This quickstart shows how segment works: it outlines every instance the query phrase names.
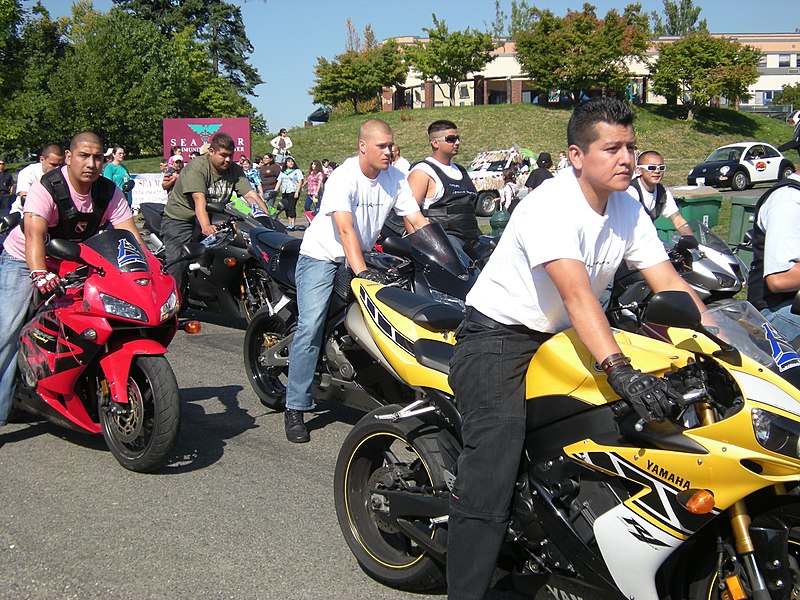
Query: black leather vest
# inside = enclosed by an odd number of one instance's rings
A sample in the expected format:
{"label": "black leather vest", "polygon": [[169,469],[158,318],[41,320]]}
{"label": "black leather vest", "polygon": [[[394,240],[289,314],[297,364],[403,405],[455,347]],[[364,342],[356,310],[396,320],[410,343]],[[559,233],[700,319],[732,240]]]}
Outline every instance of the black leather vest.
{"label": "black leather vest", "polygon": [[462,175],[461,180],[455,180],[447,177],[441,168],[426,159],[424,162],[432,168],[439,178],[443,185],[443,196],[422,212],[430,222],[441,224],[446,232],[468,242],[475,239],[481,235],[475,212],[475,201],[477,192],[465,169],[459,165],[455,165],[460,171]]}
{"label": "black leather vest", "polygon": [[786,301],[794,298],[796,292],[783,292],[777,293],[770,291],[764,280],[764,253],[766,232],[758,226],[759,213],[763,205],[772,193],[781,188],[789,186],[794,188],[800,192],[800,183],[791,179],[786,179],[776,184],[761,196],[756,204],[753,223],[754,223],[752,236],[753,256],[748,275],[748,289],[747,300],[760,310],[767,307],[772,308]]}
{"label": "black leather vest", "polygon": [[67,183],[60,169],[55,169],[42,176],[40,181],[50,194],[56,205],[58,212],[58,223],[53,227],[49,228],[48,232],[50,239],[65,239],[78,242],[84,241],[98,232],[100,228],[102,218],[113,196],[116,186],[113,181],[101,176],[98,180],[92,183],[90,193],[92,200],[92,211],[87,213],[78,211],[71,197]]}
{"label": "black leather vest", "polygon": [[637,177],[631,181],[631,185],[636,189],[639,195],[639,200],[643,208],[653,222],[660,216],[666,203],[666,189],[662,184],[658,183],[655,188],[654,193],[655,202],[652,210],[648,210],[644,202],[643,192],[641,186],[640,178]]}

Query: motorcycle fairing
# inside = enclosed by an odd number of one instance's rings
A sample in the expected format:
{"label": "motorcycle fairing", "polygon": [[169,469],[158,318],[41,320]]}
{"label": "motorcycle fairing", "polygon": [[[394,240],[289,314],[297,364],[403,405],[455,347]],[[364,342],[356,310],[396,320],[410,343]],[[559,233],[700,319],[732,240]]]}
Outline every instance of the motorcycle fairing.
{"label": "motorcycle fairing", "polygon": [[[364,279],[354,278],[351,285],[367,324],[370,334],[380,351],[398,375],[410,386],[432,388],[451,394],[446,374],[424,366],[416,360],[413,344],[419,340],[427,340],[451,346],[456,342],[453,331],[433,332],[415,323],[379,300],[376,295],[384,286]],[[428,298],[420,297],[421,302],[429,302]]]}
{"label": "motorcycle fairing", "polygon": [[[619,399],[607,383],[607,378],[595,360],[579,339],[573,328],[555,335],[541,345],[534,355],[526,375],[526,394],[528,399],[546,396],[574,396],[586,403],[598,406]],[[614,330],[615,338],[622,352],[634,359],[633,366],[644,372],[660,375],[672,368],[686,364],[692,357],[691,353],[678,350],[669,344],[641,336]]]}
{"label": "motorcycle fairing", "polygon": [[128,403],[128,383],[131,364],[136,355],[148,355],[152,356],[166,354],[167,350],[161,343],[151,339],[122,340],[117,340],[100,360],[100,365],[109,385],[109,390],[113,401],[119,403]]}

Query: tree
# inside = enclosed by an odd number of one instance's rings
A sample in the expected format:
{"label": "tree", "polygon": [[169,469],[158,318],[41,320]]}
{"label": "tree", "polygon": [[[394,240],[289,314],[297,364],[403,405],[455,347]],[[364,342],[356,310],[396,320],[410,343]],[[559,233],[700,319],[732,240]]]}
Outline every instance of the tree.
{"label": "tree", "polygon": [[666,22],[662,21],[661,17],[655,10],[651,14],[654,36],[684,36],[691,32],[708,32],[706,19],[698,20],[702,8],[693,4],[693,0],[680,0],[680,4],[673,0],[663,0],[664,12]]}
{"label": "tree", "polygon": [[455,106],[456,85],[467,78],[469,74],[480,71],[495,58],[491,53],[497,47],[488,32],[471,31],[469,27],[462,31],[450,32],[444,20],[440,20],[433,14],[433,28],[423,28],[430,39],[426,42],[418,42],[407,48],[405,53],[409,63],[416,69],[424,80],[434,80],[449,85],[450,106]]}
{"label": "tree", "polygon": [[517,32],[532,28],[535,21],[535,14],[534,7],[529,6],[526,0],[512,0],[510,14],[505,13],[501,8],[500,4],[500,0],[495,0],[495,18],[491,25],[491,30],[494,37],[497,38],[513,37]]}
{"label": "tree", "polygon": [[781,91],[773,97],[773,104],[789,104],[796,108],[800,108],[800,83],[792,85],[787,84],[783,86]]}
{"label": "tree", "polygon": [[7,89],[4,83],[8,78],[8,69],[14,65],[14,50],[16,47],[18,28],[21,24],[23,12],[19,0],[0,0],[0,91],[4,91]]}
{"label": "tree", "polygon": [[248,95],[253,95],[255,86],[263,83],[256,68],[249,63],[247,58],[253,51],[253,47],[247,35],[240,8],[223,0],[181,0],[177,2],[173,0],[113,0],[115,4],[127,12],[149,22],[159,24],[163,34],[169,36],[188,29],[193,29],[196,41],[207,41],[214,75],[224,75],[237,90]]}
{"label": "tree", "polygon": [[693,119],[697,109],[708,104],[713,98],[721,96],[736,104],[739,100],[748,98],[748,86],[756,82],[759,76],[757,68],[760,54],[758,49],[734,41],[712,36],[704,32],[694,32],[677,42],[661,44],[659,56],[653,68],[653,92],[672,98],[682,97],[688,112],[687,119]]}
{"label": "tree", "polygon": [[0,145],[18,156],[25,156],[27,152],[41,146],[48,133],[49,124],[44,117],[45,110],[52,102],[48,86],[54,77],[58,63],[65,56],[68,46],[65,36],[68,18],[52,20],[47,10],[38,1],[23,19],[16,45],[25,51],[16,53],[13,65],[9,65],[5,73],[12,76],[7,80],[8,85],[0,103]]}
{"label": "tree", "polygon": [[650,38],[647,18],[638,4],[628,5],[622,15],[613,10],[609,11],[602,20],[598,18],[592,5],[585,3],[581,12],[570,11],[561,19],[549,10],[532,9],[534,18],[532,27],[517,32],[514,36],[518,61],[535,86],[543,91],[564,90],[571,92],[576,101],[588,90],[623,91],[630,77],[627,64],[630,59],[643,57]]}
{"label": "tree", "polygon": [[392,39],[378,45],[370,25],[365,28],[363,43],[348,19],[348,35],[345,52],[337,55],[330,61],[323,57],[318,57],[315,69],[315,84],[310,91],[315,103],[333,106],[346,103],[351,106],[354,113],[359,112],[359,103],[378,98],[385,87],[402,85],[405,81],[408,69],[402,59],[397,43]]}

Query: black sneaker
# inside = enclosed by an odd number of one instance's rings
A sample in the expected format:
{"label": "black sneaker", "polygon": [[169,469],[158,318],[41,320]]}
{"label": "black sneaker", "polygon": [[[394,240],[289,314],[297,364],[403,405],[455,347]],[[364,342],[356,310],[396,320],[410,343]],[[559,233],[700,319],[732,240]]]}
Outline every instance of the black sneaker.
{"label": "black sneaker", "polygon": [[285,429],[287,440],[294,443],[304,443],[310,441],[310,437],[307,429],[304,423],[303,411],[287,408],[284,413]]}

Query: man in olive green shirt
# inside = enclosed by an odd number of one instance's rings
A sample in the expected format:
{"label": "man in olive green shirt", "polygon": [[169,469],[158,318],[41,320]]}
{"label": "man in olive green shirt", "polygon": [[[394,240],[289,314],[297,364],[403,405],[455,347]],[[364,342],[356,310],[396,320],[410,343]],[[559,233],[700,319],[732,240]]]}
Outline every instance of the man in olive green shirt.
{"label": "man in olive green shirt", "polygon": [[[221,132],[213,136],[207,153],[191,160],[183,170],[168,197],[161,228],[161,232],[165,246],[165,258],[168,263],[174,263],[180,256],[181,246],[192,241],[197,221],[204,236],[213,234],[217,229],[212,225],[206,206],[208,201],[228,203],[234,191],[252,204],[259,204],[266,213],[266,208],[258,195],[252,188],[240,166],[231,160],[235,146],[231,135]],[[186,261],[170,265],[168,271],[175,279],[183,301],[186,291]]]}

